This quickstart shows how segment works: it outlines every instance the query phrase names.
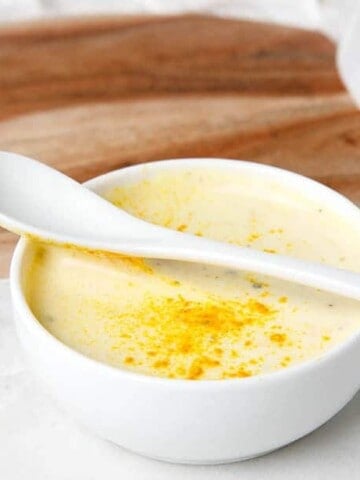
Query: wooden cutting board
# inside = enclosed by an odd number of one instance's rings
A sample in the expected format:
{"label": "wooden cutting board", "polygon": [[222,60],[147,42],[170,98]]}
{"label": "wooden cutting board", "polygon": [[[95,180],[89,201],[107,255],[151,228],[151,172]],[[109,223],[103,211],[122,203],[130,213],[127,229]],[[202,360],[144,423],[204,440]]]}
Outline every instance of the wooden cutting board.
{"label": "wooden cutting board", "polygon": [[[52,165],[81,181],[121,166],[157,159],[191,156],[214,156],[247,159],[285,167],[317,179],[337,189],[356,201],[360,201],[360,115],[345,92],[335,68],[333,45],[322,36],[314,33],[264,24],[195,16],[147,17],[56,20],[0,28],[0,150],[9,150],[32,156]],[[6,276],[16,236],[0,231],[0,275]]]}

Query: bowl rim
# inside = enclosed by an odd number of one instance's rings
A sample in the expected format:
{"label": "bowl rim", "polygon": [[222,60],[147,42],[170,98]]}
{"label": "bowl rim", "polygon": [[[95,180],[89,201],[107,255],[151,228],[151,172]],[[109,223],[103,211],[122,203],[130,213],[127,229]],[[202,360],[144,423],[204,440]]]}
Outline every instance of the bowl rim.
{"label": "bowl rim", "polygon": [[[169,388],[178,387],[189,389],[208,389],[247,388],[268,382],[281,382],[290,377],[307,373],[312,370],[316,370],[332,360],[336,361],[343,353],[360,341],[360,328],[344,340],[317,357],[309,359],[295,365],[271,372],[240,378],[196,380],[172,378],[149,375],[139,372],[111,365],[87,356],[62,342],[47,330],[33,314],[27,302],[22,285],[22,279],[23,263],[31,243],[29,239],[22,237],[17,243],[12,257],[10,269],[10,289],[14,309],[20,317],[20,321],[37,337],[48,342],[50,347],[67,356],[73,361],[82,363],[82,367],[95,368],[104,373],[137,381],[165,386]],[[135,172],[141,169],[161,170],[164,165],[168,168],[189,167],[208,165],[231,169],[235,168],[266,174],[274,178],[282,178],[295,184],[305,186],[307,192],[322,193],[325,199],[330,198],[341,209],[349,210],[349,214],[357,216],[360,224],[360,209],[346,197],[321,183],[294,172],[270,165],[235,159],[211,158],[177,158],[179,159],[160,160],[123,167],[93,178],[83,184],[96,192],[98,187],[129,172]]]}

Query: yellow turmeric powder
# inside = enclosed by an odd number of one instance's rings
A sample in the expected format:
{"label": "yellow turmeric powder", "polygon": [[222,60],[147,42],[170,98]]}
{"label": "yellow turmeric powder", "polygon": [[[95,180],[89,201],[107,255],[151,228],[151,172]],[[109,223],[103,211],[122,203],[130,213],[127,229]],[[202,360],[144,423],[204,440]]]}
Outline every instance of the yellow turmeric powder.
{"label": "yellow turmeric powder", "polygon": [[[147,349],[141,358],[131,363],[133,367],[150,364],[159,376],[172,376],[177,372],[176,376],[189,379],[199,379],[210,369],[219,369],[222,377],[251,376],[257,363],[252,358],[247,364],[235,357],[230,361],[226,360],[228,367],[224,367],[219,359],[225,351],[221,346],[231,344],[237,346],[241,343],[243,349],[249,348],[253,343],[246,336],[251,329],[263,327],[276,316],[277,311],[272,307],[253,299],[243,302],[212,297],[201,301],[189,300],[180,295],[176,297],[149,298],[138,308],[126,313],[112,313],[106,310],[106,305],[95,304],[94,308],[102,311],[111,321],[107,322],[106,333],[112,341],[112,350],[121,351],[120,345],[124,342],[122,335],[125,330],[130,336],[132,344],[141,348],[141,342],[145,342]],[[129,361],[125,357],[125,364],[130,365]]]}

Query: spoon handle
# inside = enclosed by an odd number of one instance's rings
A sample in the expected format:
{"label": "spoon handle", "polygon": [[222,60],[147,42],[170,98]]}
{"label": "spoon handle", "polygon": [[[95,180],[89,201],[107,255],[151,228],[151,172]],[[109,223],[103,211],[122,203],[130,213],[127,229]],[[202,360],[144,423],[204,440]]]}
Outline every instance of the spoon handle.
{"label": "spoon handle", "polygon": [[208,264],[261,274],[315,288],[358,300],[360,300],[360,273],[355,272],[319,263],[282,255],[263,252],[251,248],[236,246],[208,239],[197,237],[189,234],[170,231],[161,227],[154,226],[154,232],[159,228],[159,235],[156,243],[150,240],[137,243],[135,239],[127,247],[127,252],[146,257],[185,261]]}
{"label": "spoon handle", "polygon": [[81,247],[115,252],[128,255],[194,262],[198,262],[258,273],[301,284],[360,300],[360,274],[354,272],[294,258],[266,253],[249,248],[236,246],[174,231],[145,222],[132,216],[113,205],[68,177],[41,163],[14,153],[0,152],[0,225],[19,234],[29,234],[59,244],[67,243]]}

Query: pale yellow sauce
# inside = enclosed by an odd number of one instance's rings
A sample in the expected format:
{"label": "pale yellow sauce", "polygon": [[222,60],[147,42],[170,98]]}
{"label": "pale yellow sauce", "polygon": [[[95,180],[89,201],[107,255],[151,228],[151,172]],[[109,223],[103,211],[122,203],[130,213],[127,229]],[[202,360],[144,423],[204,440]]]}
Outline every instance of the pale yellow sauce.
{"label": "pale yellow sauce", "polygon": [[[84,252],[71,247],[60,247],[33,242],[34,256],[27,273],[27,299],[32,310],[43,326],[64,343],[90,357],[115,366],[155,376],[192,379],[216,379],[244,377],[278,370],[319,356],[360,328],[360,303],[309,288],[249,273],[181,262],[133,259],[99,252]],[[277,252],[360,271],[360,230],[327,208],[275,183],[241,174],[195,170],[160,174],[130,186],[115,189],[107,195],[108,199],[136,216],[167,227],[270,252]]]}

